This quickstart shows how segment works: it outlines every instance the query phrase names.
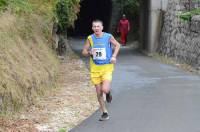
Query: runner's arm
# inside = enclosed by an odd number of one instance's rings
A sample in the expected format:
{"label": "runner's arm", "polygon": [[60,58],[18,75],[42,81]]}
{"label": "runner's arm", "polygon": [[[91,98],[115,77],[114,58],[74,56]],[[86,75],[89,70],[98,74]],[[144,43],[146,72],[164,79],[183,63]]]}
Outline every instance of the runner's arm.
{"label": "runner's arm", "polygon": [[113,43],[114,47],[114,51],[112,57],[116,58],[120,49],[120,45],[118,41],[112,36],[111,35],[110,41],[112,45]]}
{"label": "runner's arm", "polygon": [[116,58],[118,54],[120,47],[120,45],[118,41],[112,36],[111,35],[110,41],[112,45],[113,43],[114,47],[114,52],[111,58],[110,62],[113,64],[117,63],[116,62]]}
{"label": "runner's arm", "polygon": [[88,39],[87,39],[83,47],[82,54],[83,56],[87,57],[91,55],[89,48],[90,50],[90,44]]}

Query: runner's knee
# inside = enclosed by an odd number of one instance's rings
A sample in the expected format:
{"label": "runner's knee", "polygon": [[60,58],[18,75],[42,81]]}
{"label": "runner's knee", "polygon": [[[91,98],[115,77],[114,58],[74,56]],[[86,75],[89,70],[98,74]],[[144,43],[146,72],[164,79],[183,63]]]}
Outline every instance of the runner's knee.
{"label": "runner's knee", "polygon": [[109,80],[105,80],[102,85],[102,92],[107,93],[110,91],[110,85],[111,81]]}

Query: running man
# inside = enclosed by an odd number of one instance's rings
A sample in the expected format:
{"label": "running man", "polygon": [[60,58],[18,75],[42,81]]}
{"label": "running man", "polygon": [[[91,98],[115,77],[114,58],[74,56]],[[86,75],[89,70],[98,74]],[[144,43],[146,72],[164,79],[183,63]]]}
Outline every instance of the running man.
{"label": "running man", "polygon": [[[108,33],[102,31],[103,29],[103,22],[99,20],[94,20],[92,23],[92,29],[94,33],[88,36],[82,51],[82,53],[85,57],[89,57],[90,55],[90,75],[92,83],[95,85],[97,96],[98,101],[100,106],[100,110],[102,111],[102,115],[101,116],[100,121],[108,120],[109,118],[108,112],[105,106],[105,103],[103,97],[104,92],[106,95],[106,100],[109,104],[112,100],[112,96],[110,91],[112,78],[112,73],[114,69],[114,65],[116,62],[116,58],[118,54],[120,47],[120,45],[112,35]],[[114,52],[112,52],[112,44],[114,48]]]}

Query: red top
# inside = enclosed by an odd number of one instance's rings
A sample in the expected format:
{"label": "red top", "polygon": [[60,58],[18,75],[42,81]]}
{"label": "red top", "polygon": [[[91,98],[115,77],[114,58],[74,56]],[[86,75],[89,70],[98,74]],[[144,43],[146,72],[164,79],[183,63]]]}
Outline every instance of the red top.
{"label": "red top", "polygon": [[128,20],[126,19],[121,19],[118,24],[118,28],[117,31],[120,32],[118,31],[122,32],[126,32],[127,33],[130,29],[130,25]]}

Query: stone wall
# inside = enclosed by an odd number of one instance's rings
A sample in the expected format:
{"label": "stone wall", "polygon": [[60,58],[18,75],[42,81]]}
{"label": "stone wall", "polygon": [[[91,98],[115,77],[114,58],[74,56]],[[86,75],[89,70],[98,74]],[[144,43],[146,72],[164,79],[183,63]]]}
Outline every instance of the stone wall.
{"label": "stone wall", "polygon": [[112,2],[112,8],[113,6],[112,10],[111,21],[110,20],[109,32],[116,33],[117,29],[117,25],[120,18],[121,18],[120,10],[120,6],[121,5],[117,4],[117,0],[111,0]]}
{"label": "stone wall", "polygon": [[159,49],[161,53],[162,53],[170,57],[174,58],[178,61],[182,63],[186,63],[191,65],[195,67],[200,67],[200,15],[193,16],[191,20],[192,21],[187,22],[180,19],[179,16],[180,13],[185,10],[185,8],[182,4],[175,0],[169,0],[169,2],[167,10],[164,17],[164,23],[161,34],[160,45]]}

